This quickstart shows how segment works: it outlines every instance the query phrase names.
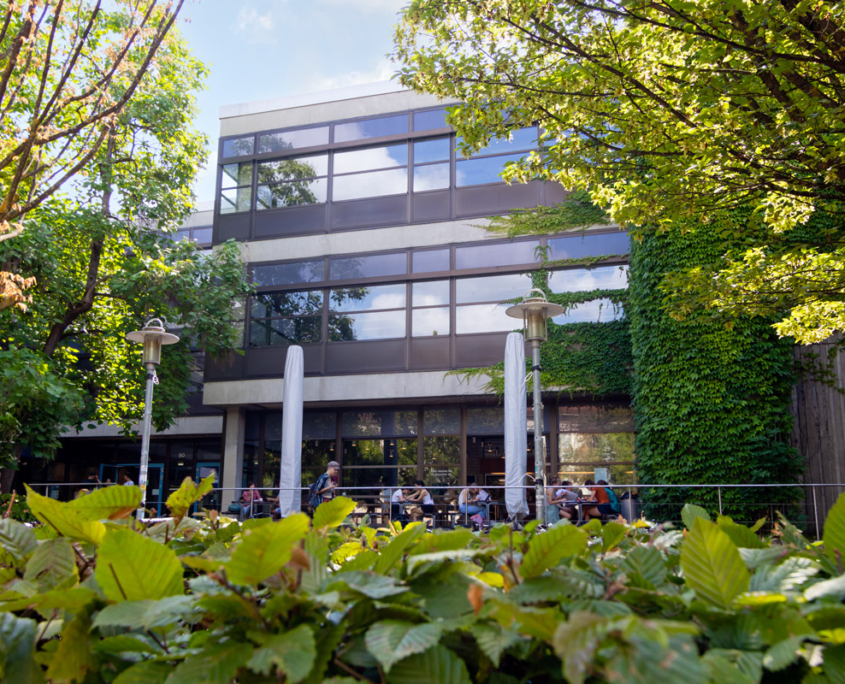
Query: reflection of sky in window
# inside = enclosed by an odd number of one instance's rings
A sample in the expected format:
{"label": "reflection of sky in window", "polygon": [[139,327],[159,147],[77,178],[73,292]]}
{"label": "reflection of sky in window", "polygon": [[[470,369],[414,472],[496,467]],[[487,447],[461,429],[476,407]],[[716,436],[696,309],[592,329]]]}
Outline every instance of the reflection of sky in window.
{"label": "reflection of sky in window", "polygon": [[390,285],[347,288],[331,291],[330,304],[331,310],[340,312],[349,311],[361,311],[379,309],[404,308],[406,303],[406,286],[402,284]]}
{"label": "reflection of sky in window", "polygon": [[257,197],[256,206],[258,210],[323,203],[327,201],[328,183],[328,178],[318,178],[318,179],[294,181],[269,185],[258,185],[257,190]]}
{"label": "reflection of sky in window", "polygon": [[572,237],[548,239],[550,261],[573,258],[579,258],[585,256],[622,255],[630,253],[630,239],[628,233],[621,231],[596,235],[592,234],[577,235]]}
{"label": "reflection of sky in window", "polygon": [[456,284],[456,300],[458,304],[484,301],[502,301],[509,300],[524,296],[532,287],[532,280],[528,274],[510,274],[505,275],[475,278],[457,279]]}
{"label": "reflection of sky in window", "polygon": [[539,240],[531,240],[509,243],[501,243],[490,245],[480,245],[468,247],[460,247],[456,249],[456,269],[478,268],[527,263],[533,263],[537,261],[536,250],[540,244]]}
{"label": "reflection of sky in window", "polygon": [[335,176],[333,180],[333,200],[340,201],[407,193],[407,168],[401,168],[342,176]]}
{"label": "reflection of sky in window", "polygon": [[252,176],[252,163],[242,163],[238,164],[229,164],[223,165],[222,186],[225,188],[240,185],[242,186],[251,184]]}
{"label": "reflection of sky in window", "polygon": [[342,280],[355,278],[383,276],[405,274],[407,270],[407,259],[405,253],[388,254],[332,259],[330,263],[330,279],[335,280]]}
{"label": "reflection of sky in window", "polygon": [[430,190],[445,189],[449,187],[450,181],[450,166],[448,162],[441,164],[435,164],[415,167],[414,171],[413,188],[414,192],[422,192]]}
{"label": "reflection of sky in window", "polygon": [[[341,316],[335,316],[329,317],[336,320],[341,319],[350,324],[353,332],[353,339],[360,340],[388,339],[405,337],[405,310],[394,311],[352,314],[345,314]],[[330,329],[337,327],[336,322],[330,321]]]}
{"label": "reflection of sky in window", "polygon": [[254,146],[254,137],[251,136],[224,141],[222,147],[222,157],[225,158],[229,157],[249,155],[253,154]]}
{"label": "reflection of sky in window", "polygon": [[449,138],[439,138],[432,140],[418,141],[414,143],[414,163],[417,164],[429,162],[444,161],[448,161],[450,156],[449,142]]}
{"label": "reflection of sky in window", "polygon": [[408,165],[408,149],[407,144],[403,144],[375,147],[336,153],[334,159],[334,173],[339,174]]}
{"label": "reflection of sky in window", "polygon": [[328,127],[317,127],[319,128],[304,129],[268,134],[259,136],[258,153],[263,153],[315,146],[328,144]]}
{"label": "reflection of sky in window", "polygon": [[449,270],[450,266],[450,252],[447,248],[440,250],[426,250],[414,252],[412,256],[412,272],[417,273],[443,271]]}
{"label": "reflection of sky in window", "polygon": [[316,282],[324,280],[325,263],[321,261],[309,261],[261,266],[255,266],[253,270],[253,281],[256,286],[268,286],[284,284],[294,284],[302,282]]}
{"label": "reflection of sky in window", "polygon": [[412,311],[412,329],[414,337],[426,336],[445,335],[449,334],[450,326],[449,307],[443,307],[442,308],[420,309]]}
{"label": "reflection of sky in window", "polygon": [[549,276],[549,286],[552,292],[556,293],[586,291],[598,289],[619,289],[628,287],[627,276],[628,266],[610,266],[587,269],[575,269],[552,272]]}
{"label": "reflection of sky in window", "polygon": [[429,130],[448,127],[446,120],[446,109],[433,110],[435,111],[419,112],[415,113],[413,119],[413,131]]}
{"label": "reflection of sky in window", "polygon": [[257,172],[259,182],[269,183],[279,181],[296,180],[304,177],[325,176],[328,172],[328,154],[289,158],[288,159],[259,163]]}
{"label": "reflection of sky in window", "polygon": [[520,321],[507,315],[506,310],[510,304],[484,304],[480,305],[460,306],[456,308],[456,333],[461,334],[492,332],[501,332],[512,331],[522,327]]}
{"label": "reflection of sky in window", "polygon": [[[534,127],[529,127],[512,131],[510,139],[501,139],[491,140],[490,144],[473,155],[473,157],[485,155],[504,153],[519,150],[529,150],[537,147],[537,129]],[[456,140],[456,148],[463,140],[459,135]]]}
{"label": "reflection of sky in window", "polygon": [[526,155],[520,154],[458,161],[456,165],[456,185],[460,187],[499,182],[503,182],[500,176],[507,162],[516,162]]}
{"label": "reflection of sky in window", "polygon": [[390,135],[396,135],[408,132],[408,115],[403,115],[393,116],[335,125],[334,134],[334,142],[343,142]]}
{"label": "reflection of sky in window", "polygon": [[600,299],[582,303],[574,307],[567,313],[551,319],[557,324],[588,322],[607,322],[621,319],[624,313],[621,306],[615,306],[609,299]]}
{"label": "reflection of sky in window", "polygon": [[444,304],[449,304],[449,281],[438,281],[414,283],[412,286],[412,302],[414,307],[427,306],[434,306]]}

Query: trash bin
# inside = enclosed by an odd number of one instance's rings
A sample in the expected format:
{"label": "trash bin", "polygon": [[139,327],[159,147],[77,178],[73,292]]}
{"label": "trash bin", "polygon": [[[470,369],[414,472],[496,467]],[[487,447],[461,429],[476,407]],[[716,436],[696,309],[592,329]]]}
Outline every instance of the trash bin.
{"label": "trash bin", "polygon": [[627,492],[620,500],[621,508],[621,514],[628,524],[632,523],[640,517],[640,507],[639,502],[636,496],[630,498]]}

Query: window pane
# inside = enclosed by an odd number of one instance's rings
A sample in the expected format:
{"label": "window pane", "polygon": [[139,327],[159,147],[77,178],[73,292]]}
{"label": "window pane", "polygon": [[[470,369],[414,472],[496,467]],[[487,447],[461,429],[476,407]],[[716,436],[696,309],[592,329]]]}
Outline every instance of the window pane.
{"label": "window pane", "polygon": [[401,144],[369,148],[335,153],[333,174],[348,173],[408,165],[408,147],[406,143]]}
{"label": "window pane", "polygon": [[591,405],[587,406],[559,406],[559,432],[587,432],[591,433],[606,432],[633,432],[635,428],[634,418],[632,408],[625,406],[603,405]]}
{"label": "window pane", "polygon": [[293,292],[278,294],[258,294],[253,297],[252,302],[251,314],[253,318],[266,318],[271,317],[316,314],[322,312],[323,293],[319,290],[302,292]]}
{"label": "window pane", "polygon": [[438,465],[447,464],[460,464],[460,438],[457,434],[453,436],[429,436],[423,438],[424,460],[425,463]]}
{"label": "window pane", "polygon": [[412,254],[412,272],[417,273],[443,271],[448,271],[450,268],[450,249],[443,249],[441,250],[433,250],[417,251]]}
{"label": "window pane", "polygon": [[253,271],[253,282],[257,287],[312,282],[318,282],[325,279],[325,264],[323,260],[318,261],[306,261],[284,264],[279,264],[263,266],[254,266]]}
{"label": "window pane", "polygon": [[450,139],[447,137],[437,139],[414,142],[414,164],[420,164],[429,162],[444,161],[448,161],[450,157]]}
{"label": "window pane", "polygon": [[405,337],[405,310],[398,311],[337,315],[329,317],[329,341],[367,340],[400,338]]}
{"label": "window pane", "polygon": [[408,115],[400,115],[335,125],[334,142],[343,142],[390,135],[396,135],[408,132]]}
{"label": "window pane", "polygon": [[540,244],[539,240],[517,242],[456,248],[456,269],[481,268],[494,266],[530,263],[535,263],[539,260],[536,255],[536,250]]}
{"label": "window pane", "polygon": [[413,188],[415,192],[422,192],[432,190],[449,188],[450,184],[450,163],[444,163],[442,164],[433,164],[422,166],[418,166],[414,168]]}
{"label": "window pane", "polygon": [[330,295],[330,310],[339,312],[362,311],[381,309],[405,308],[406,302],[406,284],[396,284],[392,285],[346,288],[331,290]]}
{"label": "window pane", "polygon": [[585,256],[622,255],[630,253],[630,239],[628,233],[621,231],[596,235],[585,234],[571,237],[548,239],[549,260],[556,260],[578,258]]}
{"label": "window pane", "polygon": [[334,440],[336,433],[336,414],[334,411],[328,412],[318,412],[306,411],[303,416],[303,430],[302,435],[304,440],[316,440],[325,439]]}
{"label": "window pane", "polygon": [[285,181],[298,180],[305,178],[328,175],[328,155],[324,154],[259,163],[257,167],[257,177],[259,183],[269,183]]}
{"label": "window pane", "polygon": [[251,203],[251,188],[238,188],[240,189],[223,190],[221,194],[220,213],[224,214],[249,211]]}
{"label": "window pane", "polygon": [[523,153],[502,156],[465,160],[461,160],[456,163],[456,186],[461,187],[492,183],[503,182],[500,176],[507,162],[515,162],[524,157]]}
{"label": "window pane", "polygon": [[424,413],[424,433],[427,435],[438,435],[459,434],[460,430],[460,408],[445,408],[443,409],[426,409]]}
{"label": "window pane", "polygon": [[504,311],[511,305],[505,304],[485,304],[481,305],[461,306],[456,309],[456,325],[458,334],[480,333],[487,332],[508,332],[521,328],[522,324],[520,320],[508,316]]}
{"label": "window pane", "polygon": [[609,266],[586,269],[575,269],[550,272],[548,283],[552,292],[558,293],[584,291],[589,291],[597,289],[626,289],[628,284],[627,279],[628,266]]}
{"label": "window pane", "polygon": [[624,315],[623,307],[615,305],[608,299],[598,299],[591,301],[582,303],[577,305],[564,314],[550,319],[557,324],[588,322],[605,322],[622,319]]}
{"label": "window pane", "polygon": [[620,485],[635,484],[636,480],[633,464],[579,464],[573,465],[565,464],[559,466],[558,475],[562,480],[569,480],[577,485],[581,485],[588,479],[595,481],[602,478],[597,474],[597,469],[602,469],[608,476],[608,482],[612,485]]}
{"label": "window pane", "polygon": [[559,462],[564,463],[592,463],[631,462],[635,460],[635,433],[631,432],[600,434],[570,433],[560,434],[558,438],[559,444]]}
{"label": "window pane", "polygon": [[222,150],[222,158],[250,155],[252,155],[254,150],[254,136],[240,138],[223,141]]}
{"label": "window pane", "polygon": [[334,177],[333,184],[333,200],[340,201],[407,193],[407,169],[404,168],[344,176]]}
{"label": "window pane", "polygon": [[387,411],[345,411],[342,416],[342,434],[344,437],[359,436],[377,436],[382,434],[382,424],[388,420],[386,417]]}
{"label": "window pane", "polygon": [[323,203],[327,200],[328,179],[324,178],[311,180],[304,180],[267,186],[265,185],[258,186],[257,191],[256,209],[260,210]]}
{"label": "window pane", "polygon": [[251,185],[252,179],[252,162],[235,164],[227,164],[222,166],[222,188],[227,188],[237,186]]}
{"label": "window pane", "polygon": [[[510,139],[503,138],[491,141],[489,145],[477,153],[472,157],[486,155],[504,153],[520,150],[530,150],[537,147],[537,139],[538,135],[536,127],[529,127],[512,131]],[[455,143],[461,143],[461,139],[459,136]]]}
{"label": "window pane", "polygon": [[426,466],[423,470],[424,475],[423,478],[432,496],[449,496],[449,487],[456,487],[453,494],[456,498],[459,494],[460,470],[459,466],[448,467],[442,466]]}
{"label": "window pane", "polygon": [[446,121],[446,110],[443,109],[424,112],[418,112],[414,114],[413,130],[417,131],[429,130],[449,127]]}
{"label": "window pane", "polygon": [[511,274],[497,276],[457,279],[456,284],[456,300],[458,304],[484,301],[500,301],[509,300],[524,296],[533,286],[531,278],[528,274]]}
{"label": "window pane", "polygon": [[330,279],[335,280],[343,280],[370,277],[401,275],[407,273],[407,258],[406,253],[387,254],[361,257],[354,257],[330,260]]}
{"label": "window pane", "polygon": [[322,317],[305,317],[303,318],[259,320],[252,320],[250,324],[250,346],[283,346],[296,343],[319,343],[322,338]]}
{"label": "window pane", "polygon": [[258,153],[266,153],[329,144],[329,127],[319,127],[317,128],[295,130],[269,134],[259,135],[258,148]]}
{"label": "window pane", "polygon": [[421,282],[412,284],[412,302],[414,307],[427,306],[434,306],[444,304],[449,305],[449,280],[443,280],[441,281]]}
{"label": "window pane", "polygon": [[467,430],[469,435],[494,435],[503,434],[503,427],[504,413],[502,408],[497,407],[483,408],[469,408],[467,411]]}
{"label": "window pane", "polygon": [[412,328],[414,337],[448,335],[450,330],[450,319],[449,314],[450,310],[447,306],[443,308],[415,309],[412,313]]}
{"label": "window pane", "polygon": [[[304,438],[302,442],[301,461],[303,469],[313,469],[321,472],[325,472],[328,461],[334,459],[334,436],[330,439],[324,439]],[[333,418],[335,414],[331,414]]]}
{"label": "window pane", "polygon": [[212,227],[206,228],[196,228],[192,230],[191,238],[196,242],[203,244],[210,244],[212,240]]}
{"label": "window pane", "polygon": [[189,240],[191,235],[191,229],[186,229],[184,230],[178,230],[174,235],[174,240],[178,242],[182,241]]}
{"label": "window pane", "polygon": [[350,487],[370,487],[374,488],[372,492],[362,491],[349,492],[349,495],[358,498],[368,497],[372,500],[377,494],[376,488],[380,486],[380,482],[384,479],[388,486],[412,486],[417,476],[416,466],[410,467],[343,467],[341,476],[343,486]]}

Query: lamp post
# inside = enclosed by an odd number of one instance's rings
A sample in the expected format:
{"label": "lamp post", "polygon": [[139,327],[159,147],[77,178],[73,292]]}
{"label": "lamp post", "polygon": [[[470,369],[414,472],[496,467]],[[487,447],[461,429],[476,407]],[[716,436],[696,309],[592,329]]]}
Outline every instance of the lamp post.
{"label": "lamp post", "polygon": [[507,315],[523,320],[524,333],[526,341],[530,342],[532,351],[533,394],[535,482],[535,494],[536,498],[535,509],[536,519],[545,523],[545,451],[543,447],[543,413],[541,391],[540,345],[548,336],[548,319],[564,313],[564,307],[548,302],[543,291],[535,288],[527,293],[520,304],[513,305],[506,310]]}
{"label": "lamp post", "polygon": [[138,483],[142,493],[141,505],[137,512],[138,520],[143,520],[146,498],[146,490],[148,475],[149,446],[151,427],[151,416],[153,392],[153,386],[158,383],[155,369],[161,360],[161,346],[166,345],[172,345],[179,341],[179,337],[165,331],[162,321],[157,318],[149,319],[141,330],[127,334],[127,340],[143,344],[143,363],[146,370],[146,382],[139,478]]}

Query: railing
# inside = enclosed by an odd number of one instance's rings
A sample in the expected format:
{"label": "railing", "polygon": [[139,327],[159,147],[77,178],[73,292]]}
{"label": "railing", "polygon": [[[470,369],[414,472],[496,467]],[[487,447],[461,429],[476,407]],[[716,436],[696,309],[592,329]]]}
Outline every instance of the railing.
{"label": "railing", "polygon": [[[692,484],[688,485],[642,484],[609,485],[621,500],[623,514],[629,521],[638,517],[643,509],[651,521],[681,524],[681,510],[686,503],[697,504],[714,513],[730,513],[737,523],[752,525],[760,518],[765,518],[764,531],[770,531],[779,512],[801,529],[816,537],[820,536],[828,505],[825,492],[845,492],[845,483],[794,484]],[[395,485],[374,487],[336,487],[335,496],[346,495],[360,502],[352,516],[359,519],[368,514],[375,517],[380,523],[393,520],[397,512],[403,520],[408,518],[408,504],[401,504],[397,507],[388,500],[394,491],[413,487]],[[443,525],[470,525],[469,514],[460,512],[456,499],[464,486],[432,485],[427,488],[434,498],[436,513],[434,522]],[[497,485],[478,487],[491,494],[492,502],[484,505],[487,521],[505,519],[504,490],[515,488]],[[29,485],[35,489],[45,488],[45,494],[60,492],[60,498],[72,498],[78,490],[121,485],[82,483],[36,483]],[[203,509],[221,511],[225,492],[232,492],[231,499],[238,504],[244,488],[213,488],[200,505]],[[742,490],[756,490],[756,500],[740,499],[733,494]],[[163,505],[167,497],[164,491],[160,497],[148,498],[147,505],[151,508]],[[683,490],[682,500],[664,500],[672,497],[672,490]],[[533,499],[534,487],[526,485],[520,488],[525,489],[529,499]],[[303,510],[309,488],[301,487]],[[257,488],[259,492],[279,493],[277,488]],[[262,503],[262,514],[266,515],[267,503]],[[296,491],[294,487],[283,491]]]}

